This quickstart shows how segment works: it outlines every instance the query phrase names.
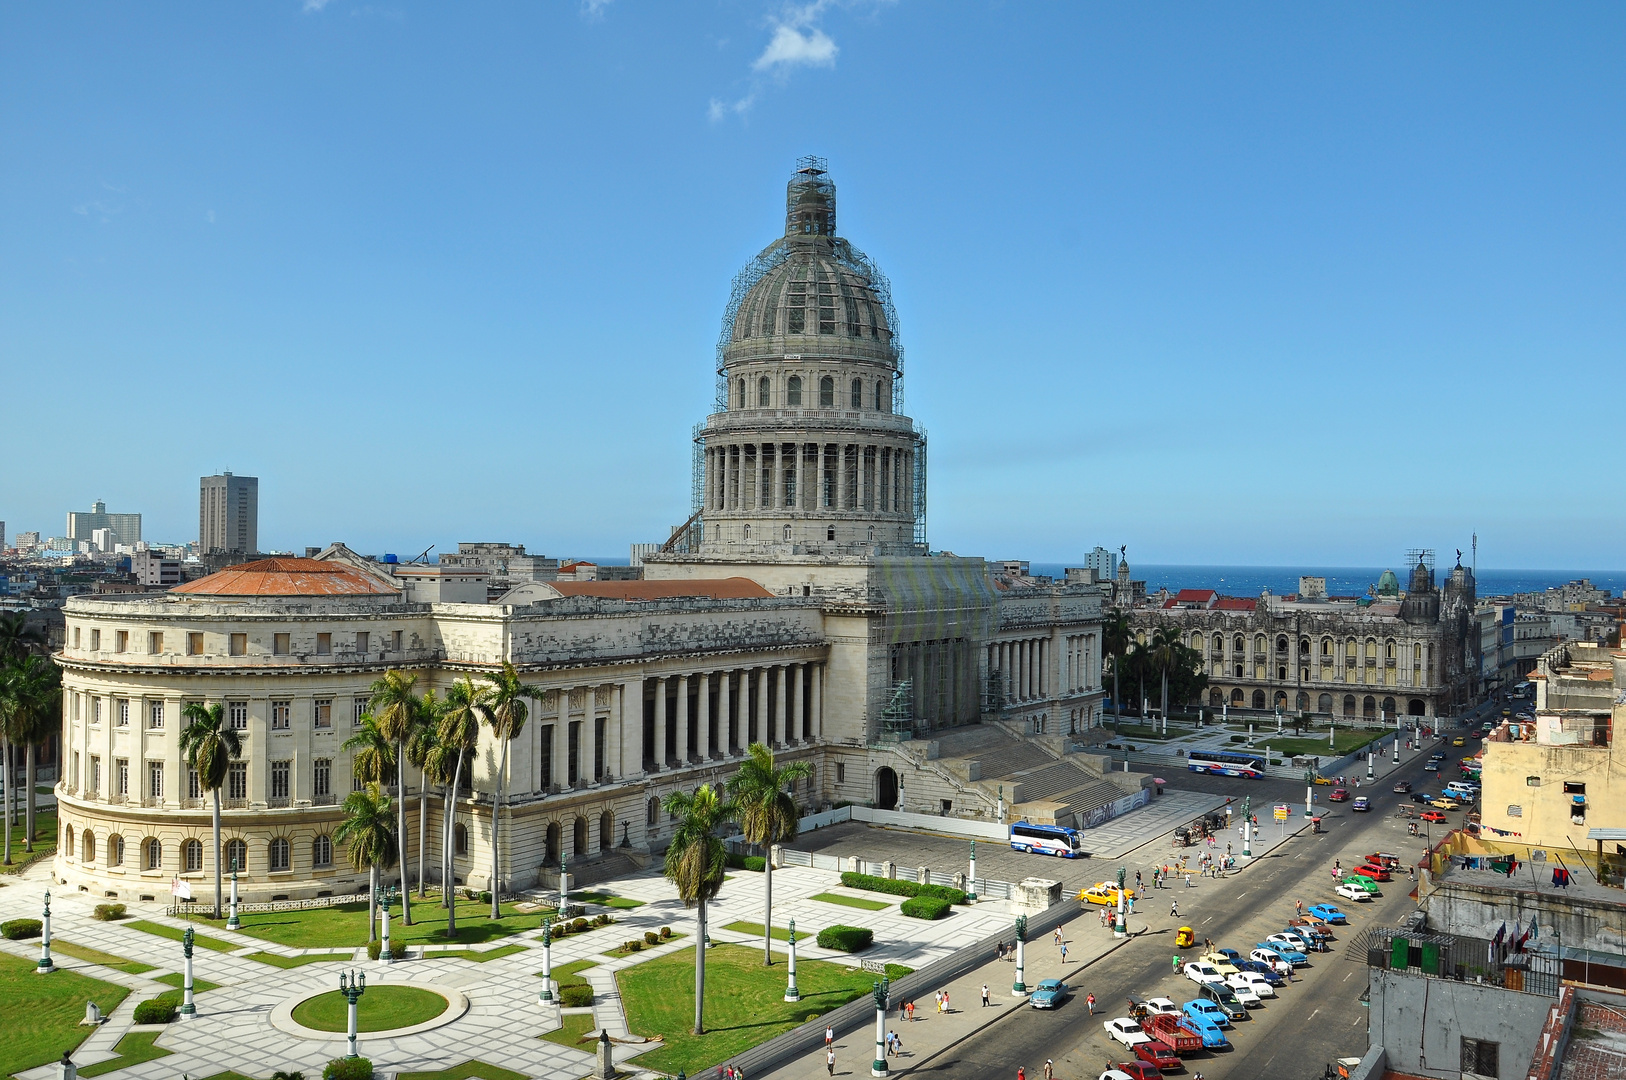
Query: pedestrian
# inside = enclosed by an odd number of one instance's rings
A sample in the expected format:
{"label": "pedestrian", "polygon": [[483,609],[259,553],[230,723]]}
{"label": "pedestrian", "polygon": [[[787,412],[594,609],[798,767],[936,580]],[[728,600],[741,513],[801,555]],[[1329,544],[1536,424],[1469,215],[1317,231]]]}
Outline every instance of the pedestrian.
{"label": "pedestrian", "polygon": [[1173,973],[1178,974],[1180,969],[1182,959],[1177,953],[1171,957],[1171,968]]}
{"label": "pedestrian", "polygon": [[1137,869],[1135,877],[1136,889],[1139,890],[1142,886],[1142,872]]}
{"label": "pedestrian", "polygon": [[1302,900],[1295,900],[1295,907],[1298,917],[1302,917],[1303,911],[1303,905]]}
{"label": "pedestrian", "polygon": [[1065,943],[1061,946],[1060,955],[1062,965],[1065,966],[1067,959],[1067,947]]}
{"label": "pedestrian", "polygon": [[825,1034],[825,1043],[828,1048],[833,1042],[834,1033],[833,1030],[833,1026],[828,1025]]}
{"label": "pedestrian", "polygon": [[727,1065],[725,1073],[726,1080],[733,1080],[734,1074],[734,1067],[731,1063]]}
{"label": "pedestrian", "polygon": [[1045,1080],[1053,1080],[1053,1062],[1051,1059],[1047,1059],[1044,1068],[1044,1074]]}
{"label": "pedestrian", "polygon": [[1093,1016],[1095,1012],[1096,1000],[1095,996],[1092,992],[1087,995],[1086,1000],[1089,1015]]}
{"label": "pedestrian", "polygon": [[835,1053],[833,1047],[827,1048],[826,1059],[827,1071],[830,1076],[834,1075]]}
{"label": "pedestrian", "polygon": [[1171,917],[1179,917],[1178,906],[1178,901],[1174,899],[1171,903],[1171,911],[1170,913]]}
{"label": "pedestrian", "polygon": [[902,1045],[901,1036],[894,1032],[891,1034],[893,1049],[893,1056],[901,1056],[901,1051]]}
{"label": "pedestrian", "polygon": [[945,989],[942,993],[943,1011],[947,1014],[950,1010],[950,997],[949,992]]}
{"label": "pedestrian", "polygon": [[1025,1080],[1025,1069],[1021,1066],[1018,1067],[1016,1080]]}
{"label": "pedestrian", "polygon": [[936,1005],[936,1011],[941,1014],[943,1011],[944,1004],[943,999],[943,992],[940,990],[934,993]]}
{"label": "pedestrian", "polygon": [[982,1007],[988,1007],[990,1003],[990,993],[988,985],[985,982],[981,987],[981,999]]}
{"label": "pedestrian", "polygon": [[1190,873],[1188,872],[1185,877],[1185,881],[1186,887],[1193,887]]}
{"label": "pedestrian", "polygon": [[1062,933],[1058,925],[1054,932],[1054,943],[1059,947],[1062,943]]}

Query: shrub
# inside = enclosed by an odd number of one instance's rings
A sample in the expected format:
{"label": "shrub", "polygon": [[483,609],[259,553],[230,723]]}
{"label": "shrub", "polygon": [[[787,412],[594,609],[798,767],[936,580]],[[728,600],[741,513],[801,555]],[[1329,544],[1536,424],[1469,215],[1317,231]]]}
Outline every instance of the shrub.
{"label": "shrub", "polygon": [[651,946],[658,945],[661,939],[660,935],[653,931],[646,931],[643,936],[644,942]]}
{"label": "shrub", "polygon": [[479,895],[479,901],[483,904],[490,904],[492,897],[490,891],[481,891]]}
{"label": "shrub", "polygon": [[176,1007],[173,1001],[163,998],[154,998],[139,1003],[134,1010],[133,1018],[135,1024],[167,1024],[175,1018]]}
{"label": "shrub", "polygon": [[10,940],[19,940],[41,936],[42,930],[42,920],[26,918],[18,918],[0,924],[0,935]]}
{"label": "shrub", "polygon": [[126,905],[119,903],[97,904],[92,915],[96,919],[102,921],[115,921],[126,916]]}
{"label": "shrub", "polygon": [[587,1007],[593,1005],[594,997],[594,991],[590,984],[583,983],[571,983],[561,987],[559,991],[559,997],[563,1007]]}
{"label": "shrub", "polygon": [[659,933],[660,939],[668,939],[672,936],[672,932],[670,926],[661,926]]}
{"label": "shrub", "polygon": [[1241,743],[1246,741],[1246,737],[1239,734],[1234,734],[1228,737],[1231,743]]}
{"label": "shrub", "polygon": [[948,901],[938,897],[922,895],[905,900],[900,906],[900,911],[903,915],[919,919],[934,920],[941,918],[951,910],[952,904]]}
{"label": "shrub", "polygon": [[819,947],[846,952],[857,952],[869,947],[873,940],[873,930],[837,924],[826,928],[820,931],[816,940]]}
{"label": "shrub", "polygon": [[369,960],[376,961],[380,958],[382,948],[382,944],[381,940],[373,940],[368,943],[367,947],[367,955]]}
{"label": "shrub", "polygon": [[323,1069],[323,1080],[373,1080],[374,1073],[371,1061],[365,1058],[346,1059],[342,1058],[330,1061]]}
{"label": "shrub", "polygon": [[624,952],[636,952],[641,951],[644,942],[637,939],[625,941],[622,947]]}
{"label": "shrub", "polygon": [[589,926],[587,919],[583,918],[575,918],[570,925],[573,932],[579,932],[587,930]]}
{"label": "shrub", "polygon": [[908,897],[929,896],[945,900],[952,904],[963,904],[967,899],[964,891],[945,886],[930,884],[921,884],[911,881],[885,878],[877,876],[846,872],[841,875],[841,883],[847,887]]}
{"label": "shrub", "polygon": [[764,872],[766,865],[766,858],[761,856],[747,856],[742,861],[742,869],[755,872]]}
{"label": "shrub", "polygon": [[611,921],[609,914],[600,913],[593,918],[592,922],[594,926],[601,926],[608,925]]}

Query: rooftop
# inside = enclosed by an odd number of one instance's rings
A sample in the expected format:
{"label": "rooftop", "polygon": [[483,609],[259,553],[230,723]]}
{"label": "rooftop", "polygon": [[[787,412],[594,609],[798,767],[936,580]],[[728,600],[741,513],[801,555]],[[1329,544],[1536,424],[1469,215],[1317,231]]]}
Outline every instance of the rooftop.
{"label": "rooftop", "polygon": [[730,577],[720,579],[672,580],[587,581],[581,582],[561,581],[549,582],[545,585],[563,596],[580,596],[624,600],[649,600],[688,597],[699,597],[715,599],[771,599],[775,595],[747,577]]}
{"label": "rooftop", "polygon": [[201,596],[348,596],[367,597],[395,595],[399,592],[380,579],[342,562],[293,557],[276,557],[236,565],[174,588],[171,593]]}

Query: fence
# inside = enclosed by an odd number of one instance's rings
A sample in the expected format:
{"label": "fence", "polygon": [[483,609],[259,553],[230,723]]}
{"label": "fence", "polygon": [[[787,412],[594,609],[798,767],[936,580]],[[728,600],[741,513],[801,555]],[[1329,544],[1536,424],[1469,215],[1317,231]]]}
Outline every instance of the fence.
{"label": "fence", "polygon": [[[236,904],[239,914],[276,912],[315,909],[337,906],[352,903],[367,903],[369,894],[364,893],[333,895],[302,899],[244,903]],[[199,901],[185,902],[177,901],[166,913],[178,917],[194,917],[219,918],[212,901],[206,902]]]}
{"label": "fence", "polygon": [[[855,856],[836,856],[781,847],[779,865],[801,867],[837,872],[851,872],[903,880],[919,880],[917,869],[866,860]],[[1012,883],[1003,880],[979,878],[974,880],[976,895],[982,899],[1010,899],[1014,888]],[[955,888],[963,887],[957,875],[927,870],[926,883]]]}
{"label": "fence", "polygon": [[1505,943],[1451,934],[1377,927],[1364,933],[1352,945],[1363,948],[1368,966],[1457,981],[1483,981],[1506,989],[1550,997],[1556,996],[1560,985],[1558,956],[1551,954],[1515,951]]}

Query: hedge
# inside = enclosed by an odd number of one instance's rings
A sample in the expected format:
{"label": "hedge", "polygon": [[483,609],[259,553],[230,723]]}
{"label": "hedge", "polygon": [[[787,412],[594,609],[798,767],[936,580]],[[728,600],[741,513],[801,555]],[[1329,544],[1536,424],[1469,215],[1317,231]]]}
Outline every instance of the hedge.
{"label": "hedge", "polygon": [[121,903],[96,904],[92,917],[101,921],[114,921],[124,918],[126,914],[126,905]]}
{"label": "hedge", "polygon": [[851,953],[861,951],[871,945],[873,940],[873,930],[838,924],[826,928],[820,931],[816,940],[817,945],[824,948]]}
{"label": "hedge", "polygon": [[759,872],[764,872],[766,865],[766,858],[762,856],[745,856],[730,852],[727,857],[727,865],[731,868]]}
{"label": "hedge", "polygon": [[18,940],[42,936],[42,923],[40,919],[18,918],[0,924],[0,935],[11,940]]}
{"label": "hedge", "polygon": [[916,896],[904,901],[900,906],[900,911],[903,915],[920,919],[931,920],[939,919],[950,912],[952,905],[949,901],[933,896]]}
{"label": "hedge", "polygon": [[323,1080],[373,1080],[374,1074],[373,1065],[369,1059],[359,1057],[352,1059],[341,1058],[332,1060],[324,1067]]}
{"label": "hedge", "polygon": [[911,881],[847,872],[841,875],[841,883],[847,887],[909,897],[922,896],[935,897],[953,904],[965,904],[967,893],[958,889],[932,884],[921,884]]}
{"label": "hedge", "polygon": [[559,997],[563,1007],[587,1007],[592,1005],[594,1000],[594,991],[590,984],[583,983],[570,983],[561,987],[559,991]]}
{"label": "hedge", "polygon": [[163,998],[155,998],[140,1002],[135,1008],[133,1018],[135,1024],[167,1024],[175,1018],[176,1007],[173,1001]]}

